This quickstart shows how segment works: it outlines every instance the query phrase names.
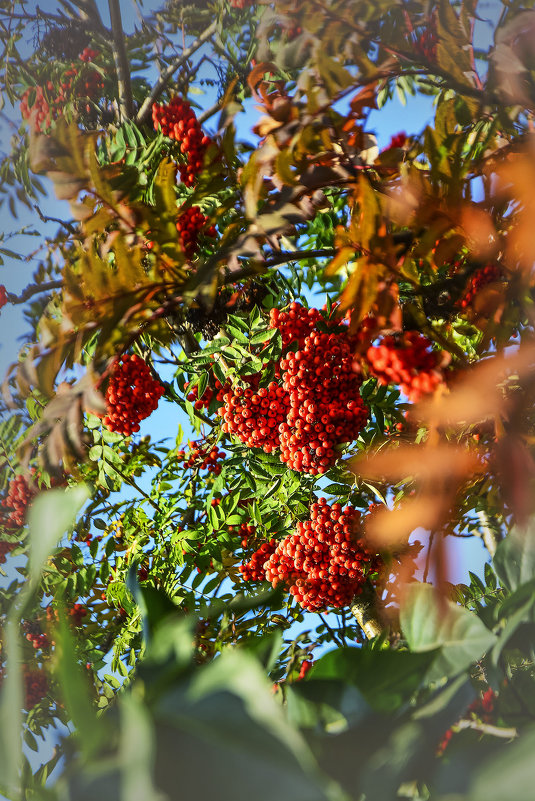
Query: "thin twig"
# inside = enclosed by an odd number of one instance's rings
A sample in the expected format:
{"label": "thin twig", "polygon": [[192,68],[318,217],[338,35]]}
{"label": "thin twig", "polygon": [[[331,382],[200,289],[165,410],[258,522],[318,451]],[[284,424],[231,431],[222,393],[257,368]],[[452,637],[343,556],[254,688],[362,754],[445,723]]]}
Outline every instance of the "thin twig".
{"label": "thin twig", "polygon": [[62,220],[59,218],[44,215],[41,210],[37,204],[35,204],[34,208],[38,215],[41,221],[45,223],[51,222],[55,222],[65,228],[70,233],[75,237],[78,233],[76,229],[72,224]]}
{"label": "thin twig", "polygon": [[40,284],[33,284],[29,285],[22,291],[20,295],[16,295],[12,293],[7,293],[7,300],[9,303],[14,305],[23,303],[35,295],[61,288],[63,285],[63,279],[59,279]]}
{"label": "thin twig", "polygon": [[119,113],[121,121],[128,119],[132,119],[134,111],[130,79],[130,73],[123,30],[119,0],[109,0],[109,9],[114,43],[113,52],[118,84],[118,91]]}
{"label": "thin twig", "polygon": [[157,101],[173,75],[213,34],[217,30],[218,22],[217,19],[212,22],[188,48],[164,70],[148,97],[144,101],[139,110],[135,121],[137,125],[141,125],[147,121],[150,115],[153,103]]}
{"label": "thin twig", "polygon": [[506,739],[512,739],[518,737],[518,732],[516,728],[503,728],[481,722],[474,720],[462,719],[455,724],[455,728],[464,729],[471,729],[489,735]]}

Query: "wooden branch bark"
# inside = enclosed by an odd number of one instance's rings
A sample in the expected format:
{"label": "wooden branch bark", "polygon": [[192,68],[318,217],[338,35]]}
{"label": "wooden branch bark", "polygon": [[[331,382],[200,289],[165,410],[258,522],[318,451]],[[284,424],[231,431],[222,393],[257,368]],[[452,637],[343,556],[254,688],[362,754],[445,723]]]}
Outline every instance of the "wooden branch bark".
{"label": "wooden branch bark", "polygon": [[359,625],[368,639],[372,639],[378,636],[382,633],[384,626],[377,611],[376,594],[374,589],[371,583],[367,582],[359,595],[355,596],[350,608]]}
{"label": "wooden branch bark", "polygon": [[109,0],[109,8],[113,39],[113,51],[118,83],[118,91],[119,113],[121,121],[128,119],[132,119],[134,114],[132,93],[130,79],[130,72],[126,50],[119,0]]}
{"label": "wooden branch bark", "polygon": [[217,30],[218,22],[216,18],[190,46],[183,51],[181,55],[168,66],[164,71],[153,88],[150,94],[144,101],[138,112],[136,119],[136,124],[140,125],[148,121],[150,116],[153,103],[157,101],[169,82],[172,76],[213,34]]}

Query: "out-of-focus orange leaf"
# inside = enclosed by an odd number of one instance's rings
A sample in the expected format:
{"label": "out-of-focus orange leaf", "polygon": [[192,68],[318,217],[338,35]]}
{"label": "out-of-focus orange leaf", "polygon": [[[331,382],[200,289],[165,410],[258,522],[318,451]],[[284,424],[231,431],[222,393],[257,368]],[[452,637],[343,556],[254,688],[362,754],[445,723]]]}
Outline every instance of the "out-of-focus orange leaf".
{"label": "out-of-focus orange leaf", "polygon": [[495,254],[498,244],[495,227],[489,213],[474,206],[466,206],[462,209],[461,216],[461,224],[466,234],[468,241],[468,245],[474,257],[483,259],[490,258]]}
{"label": "out-of-focus orange leaf", "polygon": [[357,457],[349,461],[349,468],[358,476],[370,479],[396,481],[408,477],[421,478],[428,482],[444,481],[453,479],[458,480],[467,475],[483,468],[476,453],[461,445],[442,443],[435,445],[407,445],[385,449],[370,456]]}
{"label": "out-of-focus orange leaf", "polygon": [[466,376],[454,384],[449,393],[419,403],[413,410],[413,416],[419,420],[431,420],[437,425],[453,425],[468,424],[486,420],[501,412],[506,404],[500,383],[511,373],[524,374],[535,366],[535,345],[529,344],[518,348],[514,353],[505,354],[493,357],[472,368]]}
{"label": "out-of-focus orange leaf", "polygon": [[513,512],[518,523],[523,525],[534,511],[533,484],[535,476],[535,462],[525,443],[519,436],[508,435],[497,441],[494,451],[494,459],[500,479],[500,483],[506,502]]}
{"label": "out-of-focus orange leaf", "polygon": [[367,538],[381,549],[405,543],[412,532],[419,527],[428,530],[433,529],[442,518],[449,506],[444,497],[425,494],[412,498],[405,499],[400,507],[394,510],[382,509],[374,513],[367,526]]}

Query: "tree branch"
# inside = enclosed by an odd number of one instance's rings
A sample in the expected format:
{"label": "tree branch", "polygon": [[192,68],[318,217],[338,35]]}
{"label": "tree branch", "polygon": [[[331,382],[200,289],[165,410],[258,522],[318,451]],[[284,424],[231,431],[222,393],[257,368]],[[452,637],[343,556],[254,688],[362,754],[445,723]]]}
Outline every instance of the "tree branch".
{"label": "tree branch", "polygon": [[488,518],[486,512],[480,509],[477,513],[481,526],[480,535],[487,550],[492,558],[494,557],[497,546],[501,538],[499,536],[497,532],[490,527]]}
{"label": "tree branch", "polygon": [[128,119],[132,119],[134,114],[132,94],[130,80],[130,73],[125,44],[124,33],[122,24],[119,0],[109,0],[109,8],[113,38],[113,52],[118,84],[119,113],[121,121]]}
{"label": "tree branch", "polygon": [[350,609],[357,622],[367,638],[372,639],[378,636],[382,633],[384,626],[377,612],[376,605],[377,597],[374,589],[369,581],[364,586],[361,593],[353,599]]}
{"label": "tree branch", "polygon": [[61,278],[40,284],[32,284],[27,286],[19,296],[11,293],[7,293],[7,300],[11,305],[20,304],[25,302],[32,297],[37,294],[48,292],[54,289],[58,289],[62,287],[64,282]]}
{"label": "tree branch", "polygon": [[[179,57],[173,61],[161,75],[150,94],[144,101],[135,119],[136,124],[140,125],[146,122],[150,116],[153,103],[156,102],[166,87],[172,76],[212,35],[216,31],[218,23],[216,18],[189,47],[185,49]],[[110,2],[117,2],[117,0],[110,0]]]}

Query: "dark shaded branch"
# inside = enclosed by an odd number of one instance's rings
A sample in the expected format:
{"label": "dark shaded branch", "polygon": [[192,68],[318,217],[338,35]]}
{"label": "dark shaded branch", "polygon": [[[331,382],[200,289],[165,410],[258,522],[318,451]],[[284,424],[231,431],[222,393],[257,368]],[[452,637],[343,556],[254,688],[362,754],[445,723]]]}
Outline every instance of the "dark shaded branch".
{"label": "dark shaded branch", "polygon": [[183,51],[181,55],[170,64],[163,72],[149,95],[144,101],[135,119],[136,124],[140,125],[146,122],[149,118],[153,103],[157,101],[173,75],[213,34],[217,28],[218,22],[216,18],[190,46]]}
{"label": "dark shaded branch", "polygon": [[38,205],[34,205],[34,208],[38,215],[41,221],[46,223],[51,222],[55,222],[64,227],[67,231],[73,235],[77,235],[78,233],[76,229],[72,224],[62,220],[58,218],[53,217],[44,215]]}
{"label": "dark shaded branch", "polygon": [[121,120],[132,119],[134,114],[132,94],[130,80],[130,73],[125,44],[124,33],[122,24],[119,0],[109,0],[109,8],[113,38],[113,52],[118,84],[118,90],[119,112]]}
{"label": "dark shaded branch", "polygon": [[20,304],[25,302],[35,295],[42,293],[48,292],[52,290],[61,288],[63,285],[63,279],[57,279],[45,283],[37,284],[31,284],[24,289],[20,295],[16,295],[11,293],[7,293],[7,301],[11,304]]}

